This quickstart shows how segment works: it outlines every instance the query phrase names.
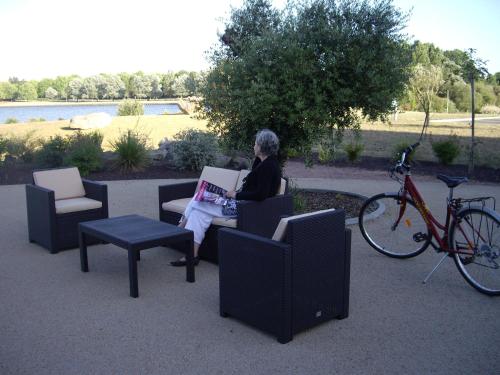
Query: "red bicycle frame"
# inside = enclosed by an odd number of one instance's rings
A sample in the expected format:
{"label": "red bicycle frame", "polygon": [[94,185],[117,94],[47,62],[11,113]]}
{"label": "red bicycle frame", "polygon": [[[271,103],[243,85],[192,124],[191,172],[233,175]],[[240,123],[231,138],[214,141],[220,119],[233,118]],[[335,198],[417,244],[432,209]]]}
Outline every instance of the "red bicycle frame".
{"label": "red bicycle frame", "polygon": [[[451,205],[448,202],[447,206],[446,221],[444,226],[436,220],[426,205],[423,199],[412,180],[410,174],[405,174],[404,184],[402,189],[401,196],[402,203],[398,219],[396,223],[398,224],[404,213],[406,206],[406,200],[409,195],[413,200],[417,209],[420,213],[432,235],[439,245],[439,249],[446,252],[455,253],[460,252],[453,249],[451,249],[448,243],[448,232],[451,218],[453,214]],[[443,230],[443,237],[439,235],[438,230]]]}

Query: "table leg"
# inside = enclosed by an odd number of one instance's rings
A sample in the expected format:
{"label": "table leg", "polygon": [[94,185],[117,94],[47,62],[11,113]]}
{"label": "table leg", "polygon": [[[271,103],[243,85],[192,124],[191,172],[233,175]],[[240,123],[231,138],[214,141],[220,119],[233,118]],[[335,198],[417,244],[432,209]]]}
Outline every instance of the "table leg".
{"label": "table leg", "polygon": [[193,237],[191,233],[191,237],[189,240],[185,241],[186,251],[186,259],[187,263],[186,268],[186,280],[189,282],[195,282],[195,275],[194,256]]}
{"label": "table leg", "polygon": [[86,234],[79,229],[78,231],[79,237],[80,257],[81,267],[81,271],[83,272],[87,272],[89,271],[88,266],[87,247],[86,242]]}
{"label": "table leg", "polygon": [[130,291],[130,296],[136,298],[138,297],[138,285],[137,262],[137,252],[138,251],[129,249],[128,252],[129,277]]}

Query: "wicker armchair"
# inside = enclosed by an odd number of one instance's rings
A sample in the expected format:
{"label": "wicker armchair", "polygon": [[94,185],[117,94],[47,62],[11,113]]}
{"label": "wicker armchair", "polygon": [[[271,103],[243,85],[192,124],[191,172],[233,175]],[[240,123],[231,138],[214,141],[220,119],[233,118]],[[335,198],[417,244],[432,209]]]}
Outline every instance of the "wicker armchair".
{"label": "wicker armchair", "polygon": [[[260,235],[264,237],[271,238],[277,225],[282,217],[293,214],[293,199],[291,195],[283,194],[265,200],[260,202],[250,201],[238,201],[238,215],[236,219],[214,219],[206,234],[199,251],[199,256],[203,259],[216,263],[218,262],[218,229],[226,227],[232,227],[241,231]],[[176,225],[179,221],[185,206],[195,193],[198,183],[197,181],[159,186],[159,217],[161,221]],[[165,209],[165,202],[179,202],[177,209]]]}
{"label": "wicker armchair", "polygon": [[[33,184],[26,184],[26,195],[29,241],[34,242],[48,249],[52,254],[64,249],[78,247],[78,223],[86,221],[100,219],[108,217],[108,208],[107,185],[87,180],[81,179],[77,168],[60,168],[33,172]],[[92,244],[98,241],[91,241]]]}
{"label": "wicker armchair", "polygon": [[345,228],[345,213],[341,210],[327,210],[308,215],[299,215],[288,219],[283,242],[231,229],[220,229],[219,237],[220,314],[224,317],[231,316],[278,337],[279,343],[286,343],[292,340],[294,334],[329,320],[347,318],[349,309],[350,251],[351,230]]}

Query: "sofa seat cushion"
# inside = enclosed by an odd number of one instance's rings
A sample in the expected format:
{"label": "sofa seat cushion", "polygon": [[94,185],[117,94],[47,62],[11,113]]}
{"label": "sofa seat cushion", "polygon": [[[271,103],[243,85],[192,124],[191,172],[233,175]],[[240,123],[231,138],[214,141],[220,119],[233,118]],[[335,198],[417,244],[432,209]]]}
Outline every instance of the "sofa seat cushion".
{"label": "sofa seat cushion", "polygon": [[290,220],[292,220],[306,217],[318,214],[333,211],[336,209],[328,209],[326,210],[322,210],[308,213],[291,216],[284,218],[281,219],[272,237],[272,240],[277,241],[283,241],[285,237],[287,225]]}
{"label": "sofa seat cushion", "polygon": [[214,225],[220,226],[233,228],[237,228],[237,219],[235,218],[230,218],[218,217],[213,218],[213,219],[211,224]]}
{"label": "sofa seat cushion", "polygon": [[191,200],[193,198],[181,198],[183,199],[178,199],[167,202],[162,203],[162,208],[164,211],[168,211],[177,213],[182,214],[184,213],[185,209]]}
{"label": "sofa seat cushion", "polygon": [[239,175],[240,175],[240,171],[231,170],[227,169],[205,166],[203,169],[199,179],[196,191],[198,191],[202,180],[204,180],[214,184],[226,190],[235,190]]}
{"label": "sofa seat cushion", "polygon": [[102,202],[88,198],[81,197],[79,198],[75,198],[56,200],[55,203],[56,214],[60,214],[74,212],[96,209],[102,208]]}
{"label": "sofa seat cushion", "polygon": [[[191,200],[191,198],[183,198],[181,199],[173,200],[162,204],[162,209],[165,211],[176,212],[174,213],[183,214],[185,209]],[[213,225],[236,228],[237,224],[237,220],[234,218],[215,217],[212,221]]]}
{"label": "sofa seat cushion", "polygon": [[78,168],[73,167],[71,168],[65,168],[33,172],[33,177],[35,185],[54,191],[55,200],[84,197],[85,196],[85,192]]}

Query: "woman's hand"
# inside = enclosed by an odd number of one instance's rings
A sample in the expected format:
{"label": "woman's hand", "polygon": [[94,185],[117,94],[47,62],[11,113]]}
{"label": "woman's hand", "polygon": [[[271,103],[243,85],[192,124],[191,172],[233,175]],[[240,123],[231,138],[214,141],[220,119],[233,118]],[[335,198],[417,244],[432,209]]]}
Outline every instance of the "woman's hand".
{"label": "woman's hand", "polygon": [[227,199],[228,198],[232,198],[235,199],[236,197],[236,191],[232,190],[230,192],[229,190],[226,194]]}

